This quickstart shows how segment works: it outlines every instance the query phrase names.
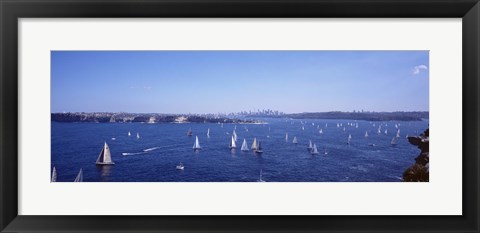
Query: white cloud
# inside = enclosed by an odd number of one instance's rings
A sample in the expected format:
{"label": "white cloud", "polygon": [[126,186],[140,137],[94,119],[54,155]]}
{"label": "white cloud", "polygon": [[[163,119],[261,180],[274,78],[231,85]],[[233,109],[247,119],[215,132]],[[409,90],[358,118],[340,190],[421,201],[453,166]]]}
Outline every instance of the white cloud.
{"label": "white cloud", "polygon": [[415,66],[412,70],[412,72],[414,75],[418,75],[419,74],[421,70],[427,70],[428,68],[427,66],[422,64],[422,65]]}

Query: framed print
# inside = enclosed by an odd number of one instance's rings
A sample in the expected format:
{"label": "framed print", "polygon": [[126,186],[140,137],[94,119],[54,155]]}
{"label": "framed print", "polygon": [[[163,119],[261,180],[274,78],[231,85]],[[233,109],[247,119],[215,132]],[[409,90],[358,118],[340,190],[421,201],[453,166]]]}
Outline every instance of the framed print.
{"label": "framed print", "polygon": [[38,1],[1,1],[1,58],[1,203],[0,228],[2,232],[134,232],[237,231],[360,232],[387,231],[410,232],[478,232],[478,80],[479,6],[476,0],[454,2],[441,0],[393,1],[201,1]]}

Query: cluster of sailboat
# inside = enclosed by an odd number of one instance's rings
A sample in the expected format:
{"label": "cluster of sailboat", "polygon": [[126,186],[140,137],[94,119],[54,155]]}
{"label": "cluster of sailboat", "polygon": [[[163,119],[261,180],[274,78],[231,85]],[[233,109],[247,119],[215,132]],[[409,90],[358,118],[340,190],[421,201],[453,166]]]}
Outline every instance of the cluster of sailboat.
{"label": "cluster of sailboat", "polygon": [[[112,159],[110,149],[107,143],[105,142],[104,141],[104,145],[96,161],[96,165],[102,166],[105,165],[113,165],[115,164]],[[74,182],[83,182],[83,172],[82,167],[74,180]],[[51,182],[56,182],[57,178],[57,172],[55,167],[54,165],[51,178]]]}
{"label": "cluster of sailboat", "polygon": [[[101,151],[95,163],[95,164],[100,166],[107,165],[113,165],[115,164],[112,159],[110,149],[107,143],[105,142]],[[240,148],[241,151],[246,152],[251,151],[260,156],[263,152],[262,143],[255,136],[251,145],[249,146],[246,138],[244,138]],[[228,148],[234,151],[237,147],[238,136],[236,132],[236,124],[228,144]],[[371,124],[379,135],[382,134],[388,135],[387,123],[380,123],[377,128],[376,124],[371,122]],[[321,153],[316,144],[309,140],[307,148],[311,155],[317,155]],[[390,143],[393,146],[397,145],[400,135],[400,124],[395,124],[396,132]],[[345,125],[337,122],[336,127],[342,129],[346,133],[346,126],[358,128],[358,122],[353,123],[349,122]],[[195,135],[195,140],[193,146],[193,151],[198,151],[202,149],[199,141],[199,137]],[[81,168],[74,180],[74,182],[83,182],[83,171]],[[51,182],[56,182],[57,178],[57,172],[55,167],[53,167]],[[176,170],[184,170],[185,166],[181,163],[176,166]],[[348,134],[347,140],[347,144],[350,145],[352,141],[352,134]],[[317,123],[317,129],[319,134],[323,135],[324,131]],[[305,131],[306,122],[300,121],[302,131]],[[298,145],[299,141],[295,135],[291,142]],[[190,127],[186,134],[188,136],[194,136],[191,128]],[[364,136],[364,137],[368,139],[370,130],[366,130]],[[289,137],[288,132],[285,135],[285,141],[289,143]],[[210,128],[208,128],[206,134],[207,138],[210,138]],[[327,155],[328,153],[325,147],[324,148],[322,154]],[[136,132],[136,138],[140,140],[140,134]],[[262,179],[262,171],[260,171],[260,181],[263,182]],[[326,123],[324,128],[328,128],[328,123]],[[132,136],[130,130],[127,135]],[[368,144],[371,146],[375,146],[375,144]],[[245,126],[245,131],[249,131]],[[315,126],[315,123],[310,123],[314,126]],[[223,124],[220,125],[223,129]],[[269,138],[269,133],[266,137]],[[116,140],[113,137],[112,140]],[[407,139],[408,135],[406,135]]]}

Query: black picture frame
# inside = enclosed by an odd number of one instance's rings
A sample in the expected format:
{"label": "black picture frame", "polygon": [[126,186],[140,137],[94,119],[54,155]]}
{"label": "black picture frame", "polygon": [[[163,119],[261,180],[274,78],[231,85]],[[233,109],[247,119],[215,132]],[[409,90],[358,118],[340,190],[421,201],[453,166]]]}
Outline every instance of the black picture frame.
{"label": "black picture frame", "polygon": [[[129,0],[110,1],[106,0],[95,1],[89,0],[0,0],[1,24],[0,86],[1,90],[0,99],[0,228],[1,232],[479,232],[479,161],[478,157],[479,107],[479,80],[480,6],[477,0],[257,0],[145,0],[141,1]],[[463,181],[462,216],[30,216],[18,215],[18,160],[18,63],[18,18],[58,18],[60,17],[70,18],[173,17],[314,17],[409,18],[462,18],[462,47],[463,53],[462,98],[463,118],[462,147],[458,151],[462,151]]]}

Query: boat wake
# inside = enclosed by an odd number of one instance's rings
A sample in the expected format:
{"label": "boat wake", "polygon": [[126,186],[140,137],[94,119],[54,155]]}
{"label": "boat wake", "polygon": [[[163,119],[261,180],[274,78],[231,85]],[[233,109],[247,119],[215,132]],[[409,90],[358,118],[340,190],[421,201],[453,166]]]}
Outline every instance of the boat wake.
{"label": "boat wake", "polygon": [[181,147],[189,145],[190,144],[173,144],[175,145],[162,146],[158,147],[154,147],[145,149],[141,152],[125,152],[121,154],[125,156],[132,155],[137,155],[146,154],[151,151],[155,151],[153,150],[168,148],[166,149],[173,147]]}
{"label": "boat wake", "polygon": [[155,150],[161,148],[159,147],[154,147],[152,148],[145,149],[142,151],[146,152]]}
{"label": "boat wake", "polygon": [[145,152],[138,152],[134,153],[122,153],[122,155],[126,156],[130,155],[134,155],[145,154]]}

